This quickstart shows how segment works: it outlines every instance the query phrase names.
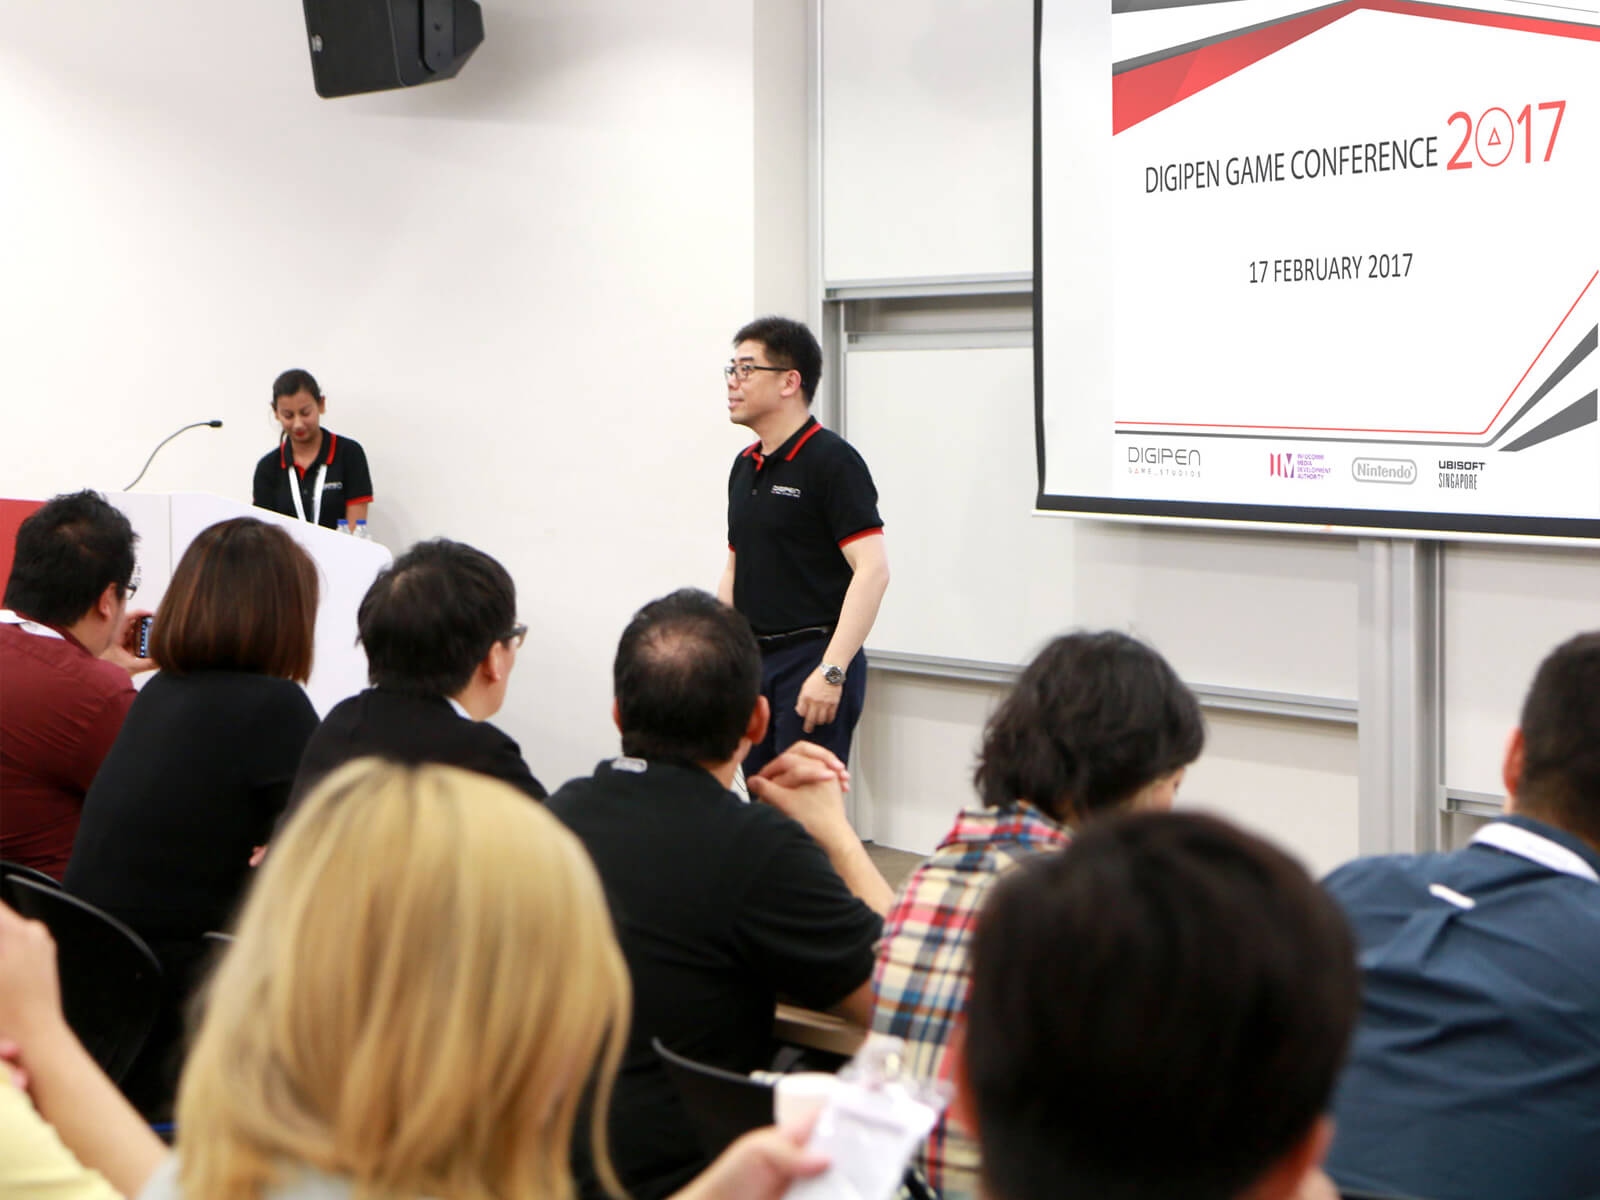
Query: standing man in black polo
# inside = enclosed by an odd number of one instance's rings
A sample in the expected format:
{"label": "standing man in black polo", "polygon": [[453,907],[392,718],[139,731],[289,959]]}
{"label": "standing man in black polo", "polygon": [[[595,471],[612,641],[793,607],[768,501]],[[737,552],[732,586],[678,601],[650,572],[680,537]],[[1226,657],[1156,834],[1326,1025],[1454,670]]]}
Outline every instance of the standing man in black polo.
{"label": "standing man in black polo", "polygon": [[768,698],[772,716],[766,737],[745,759],[749,776],[802,737],[825,746],[844,761],[864,702],[867,666],[862,650],[888,584],[889,572],[876,490],[863,459],[847,442],[819,424],[809,411],[822,370],[822,351],[813,333],[801,322],[770,315],[751,322],[734,335],[734,359],[725,367],[730,421],[748,427],[759,439],[736,457],[729,479],[728,558],[717,596],[746,616],[757,636],[763,656],[762,694]]}

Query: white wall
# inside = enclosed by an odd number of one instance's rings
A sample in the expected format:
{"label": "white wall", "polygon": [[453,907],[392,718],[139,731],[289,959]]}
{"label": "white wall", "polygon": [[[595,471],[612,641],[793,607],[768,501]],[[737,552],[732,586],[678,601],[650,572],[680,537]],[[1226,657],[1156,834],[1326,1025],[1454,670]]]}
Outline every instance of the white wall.
{"label": "white wall", "polygon": [[[730,334],[755,308],[755,12],[770,0],[484,0],[487,40],[457,80],[404,92],[325,101],[314,95],[299,4],[253,0],[201,5],[166,0],[14,5],[0,52],[0,226],[6,230],[6,283],[0,302],[8,362],[1,494],[41,496],[80,486],[121,487],[161,436],[184,421],[221,416],[225,429],[191,431],[165,449],[140,488],[206,490],[247,501],[253,461],[276,443],[268,408],[271,379],[291,364],[311,368],[329,396],[327,425],[364,443],[375,478],[374,536],[394,549],[438,533],[473,542],[504,560],[518,581],[522,614],[533,627],[499,723],[520,740],[537,775],[555,785],[616,747],[609,721],[609,661],[625,617],[642,601],[686,582],[712,586],[723,561],[726,469],[743,433],[727,427],[719,374]],[[767,279],[766,303],[787,303],[781,280]]]}
{"label": "white wall", "polygon": [[[1179,793],[1179,805],[1218,813],[1278,840],[1319,875],[1357,855],[1357,745],[1354,728],[1215,710],[1206,714],[1207,744],[1201,759],[1188,771]],[[858,732],[852,766],[855,812],[862,832],[884,844],[928,853],[944,837],[959,809],[974,804],[971,778],[984,723],[1005,693],[1002,687],[875,671],[870,675],[868,707]]]}
{"label": "white wall", "polygon": [[[267,408],[269,380],[289,364],[312,368],[330,393],[328,424],[367,446],[377,486],[373,531],[393,549],[442,532],[482,545],[513,569],[533,631],[501,718],[548,784],[585,770],[616,743],[608,721],[610,657],[624,618],[643,600],[684,583],[712,584],[721,565],[726,463],[745,438],[724,423],[719,367],[730,332],[754,311],[802,311],[818,247],[809,240],[807,0],[484,0],[488,39],[458,80],[411,91],[323,102],[313,94],[298,5],[255,0],[206,5],[78,0],[71,4],[14,6],[0,51],[0,226],[6,230],[6,286],[0,297],[8,369],[0,494],[41,496],[85,484],[113,488],[128,482],[158,438],[185,420],[222,416],[225,429],[192,431],[163,451],[141,488],[203,490],[246,500],[252,464],[276,439]],[[866,831],[888,844],[928,850],[968,798],[972,752],[998,689],[876,673],[857,748],[858,808]],[[1221,808],[1276,836],[1319,867],[1354,853],[1356,770],[1354,733],[1318,725],[1212,714],[1209,752],[1185,787],[1185,802]],[[1485,661],[1514,693],[1561,632],[1593,622],[1589,564],[1485,548],[1452,557],[1449,695],[1486,682],[1469,668]],[[1187,594],[1240,559],[1202,563],[1221,542],[1200,538],[1190,558],[1119,551],[1087,563],[1063,619],[1120,622],[1111,586]],[[1217,663],[1188,646],[1179,668],[1205,684],[1252,684],[1250,609],[1196,611],[1195,629],[1227,619],[1239,643],[1217,642]],[[1451,785],[1486,787],[1510,703],[1506,689],[1449,743]],[[1160,539],[1106,534],[1082,540],[1125,548]],[[1514,637],[1535,611],[1542,647]],[[864,113],[879,112],[870,91],[854,98]],[[1319,673],[1307,690],[1343,691]]]}
{"label": "white wall", "polygon": [[[1015,337],[983,340],[994,314],[972,309],[963,328],[957,300],[923,331],[966,330],[966,338],[920,343],[906,336],[851,347],[847,369],[847,435],[863,449],[879,483],[894,581],[870,649],[1017,663],[1050,635],[1080,626],[1130,629],[1151,640],[1191,683],[1352,699],[1358,682],[1357,558],[1352,540],[1055,521],[1029,516],[1033,488],[1032,358]],[[1025,0],[815,0],[820,7],[822,250],[816,261],[826,284],[1030,270],[1033,5]],[[1213,711],[1206,753],[1185,780],[1180,802],[1221,812],[1280,841],[1320,871],[1357,853],[1358,746],[1354,727]],[[853,764],[857,824],[884,844],[930,850],[971,797],[970,775],[984,720],[1003,692],[997,687],[874,670]],[[871,327],[897,336],[917,332],[914,317]]]}

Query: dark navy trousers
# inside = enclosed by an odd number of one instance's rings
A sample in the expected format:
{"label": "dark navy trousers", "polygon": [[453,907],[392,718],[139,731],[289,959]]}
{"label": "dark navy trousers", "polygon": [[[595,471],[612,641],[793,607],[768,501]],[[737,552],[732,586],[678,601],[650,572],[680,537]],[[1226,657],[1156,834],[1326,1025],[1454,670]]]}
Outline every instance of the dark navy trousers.
{"label": "dark navy trousers", "polygon": [[821,662],[828,638],[822,635],[814,640],[784,647],[763,654],[762,694],[766,696],[771,707],[771,719],[765,740],[751,749],[743,765],[747,777],[755,775],[766,764],[799,739],[821,744],[847,763],[852,734],[863,708],[866,689],[867,664],[864,652],[858,652],[846,667],[847,675],[834,721],[814,728],[808,735],[803,729],[803,720],[795,710],[802,684]]}

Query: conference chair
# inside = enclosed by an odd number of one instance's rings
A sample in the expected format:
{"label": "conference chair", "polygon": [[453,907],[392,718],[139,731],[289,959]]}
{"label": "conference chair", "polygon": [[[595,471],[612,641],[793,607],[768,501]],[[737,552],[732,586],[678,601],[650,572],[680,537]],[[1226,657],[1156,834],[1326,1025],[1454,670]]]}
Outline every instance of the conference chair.
{"label": "conference chair", "polygon": [[0,881],[9,876],[30,880],[44,886],[59,890],[62,885],[51,876],[34,868],[18,863],[0,860]]}
{"label": "conference chair", "polygon": [[[659,1038],[652,1038],[652,1047],[664,1066],[704,1153],[713,1158],[746,1132],[774,1123],[773,1084],[689,1059],[668,1049]],[[913,1169],[907,1169],[898,1194],[899,1200],[932,1200],[932,1192]]]}
{"label": "conference chair", "polygon": [[53,885],[48,886],[17,874],[0,875],[0,899],[22,915],[45,924],[55,941],[62,1005],[67,1022],[93,1058],[113,1081],[121,1081],[146,1040],[157,1014],[162,988],[162,970],[156,958],[140,937],[116,919]]}
{"label": "conference chair", "polygon": [[745,1132],[773,1124],[773,1087],[740,1074],[698,1062],[675,1053],[655,1037],[651,1043],[683,1105],[702,1150],[713,1158]]}

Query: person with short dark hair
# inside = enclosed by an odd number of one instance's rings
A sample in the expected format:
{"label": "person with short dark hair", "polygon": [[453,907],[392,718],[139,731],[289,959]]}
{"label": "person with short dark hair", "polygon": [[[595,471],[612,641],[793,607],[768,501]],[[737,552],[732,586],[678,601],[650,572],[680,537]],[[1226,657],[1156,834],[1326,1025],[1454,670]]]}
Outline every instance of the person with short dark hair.
{"label": "person with short dark hair", "polygon": [[[782,994],[815,1008],[835,1008],[864,1025],[869,1013],[873,946],[891,893],[847,823],[837,782],[843,764],[820,747],[797,748],[768,767],[784,801],[805,803],[805,824],[765,805],[744,803],[729,790],[740,763],[765,732],[770,710],[760,691],[761,656],[746,620],[705,592],[685,589],[643,606],[622,633],[614,664],[614,714],[624,753],[558,789],[548,806],[585,844],[602,878],[633,983],[633,1020],[610,1114],[612,1160],[628,1194],[646,1200],[670,1194],[707,1164],[651,1042],[655,1038],[690,1058],[745,1073],[770,1061],[776,996]],[[603,1195],[581,1145],[576,1147],[585,1197]],[[759,796],[769,780],[751,781]]]}
{"label": "person with short dark hair", "polygon": [[499,561],[468,545],[442,538],[418,543],[380,573],[358,607],[359,638],[367,655],[370,687],[332,708],[308,744],[294,787],[295,804],[325,775],[351,759],[375,756],[410,765],[436,763],[460,767],[503,780],[541,801],[547,792],[530,770],[516,742],[487,720],[500,710],[527,626],[517,622],[515,584]]}
{"label": "person with short dark hair", "polygon": [[1572,638],[1551,652],[1538,667],[1504,757],[1505,815],[1479,829],[1468,846],[1455,852],[1361,858],[1331,873],[1324,885],[1345,910],[1359,939],[1365,1000],[1350,1059],[1336,1096],[1337,1129],[1328,1171],[1345,1188],[1423,1195],[1431,1200],[1499,1200],[1514,1196],[1572,1200],[1600,1195],[1600,757],[1600,632]]}
{"label": "person with short dark hair", "polygon": [[972,981],[957,1077],[957,1115],[977,1131],[986,1200],[1047,1200],[1078,1196],[1111,1200],[1286,1200],[1311,1182],[1332,1130],[1325,1110],[1358,1009],[1358,976],[1350,933],[1340,913],[1297,862],[1267,842],[1215,818],[1196,814],[1128,813],[1094,822],[1059,853],[1038,856],[1000,881],[985,902],[972,945]]}
{"label": "person with short dark hair", "polygon": [[364,521],[374,494],[365,452],[356,440],[322,429],[319,421],[326,410],[326,399],[310,372],[296,368],[281,373],[273,383],[272,412],[281,429],[278,448],[259,459],[253,478],[253,505],[334,530],[342,518],[354,529],[358,521]]}
{"label": "person with short dark hair", "polygon": [[[982,807],[963,810],[932,856],[913,872],[886,920],[875,973],[874,1031],[904,1038],[906,1065],[924,1078],[947,1078],[952,1037],[959,1024],[970,979],[968,949],[973,923],[988,890],[1001,874],[1032,855],[1064,846],[1075,831],[1102,813],[1138,808],[1169,808],[1185,770],[1204,748],[1204,728],[1196,699],[1159,653],[1121,632],[1079,633],[1057,637],[1034,658],[987,724],[974,777]],[[979,1152],[974,1141],[942,1118],[917,1156],[916,1164],[946,1200],[969,1200],[977,1195]]]}
{"label": "person with short dark hair", "polygon": [[184,551],[153,620],[151,654],[160,671],[140,692],[86,798],[81,826],[64,879],[67,890],[126,923],[147,942],[164,966],[165,1006],[124,1086],[147,1115],[164,1113],[175,1087],[183,1007],[205,953],[204,933],[226,929],[248,881],[253,851],[266,842],[284,808],[298,763],[318,718],[301,685],[310,675],[319,592],[316,565],[284,528],[252,518],[234,518],[205,528]]}
{"label": "person with short dark hair", "polygon": [[804,323],[771,315],[748,323],[734,337],[734,354],[726,369],[730,421],[750,428],[759,439],[736,456],[729,478],[728,559],[716,594],[746,616],[759,639],[763,662],[762,690],[773,712],[765,737],[746,758],[746,773],[753,774],[799,739],[812,740],[845,761],[865,697],[866,661],[862,650],[890,579],[876,489],[860,453],[809,414],[823,366],[821,347]]}
{"label": "person with short dark hair", "polygon": [[0,859],[31,867],[59,879],[65,870],[80,821],[84,799],[136,696],[129,676],[152,665],[128,649],[135,622],[147,613],[128,611],[127,600],[135,593],[135,534],[126,516],[94,491],[83,491],[54,497],[20,524],[0,617]]}

